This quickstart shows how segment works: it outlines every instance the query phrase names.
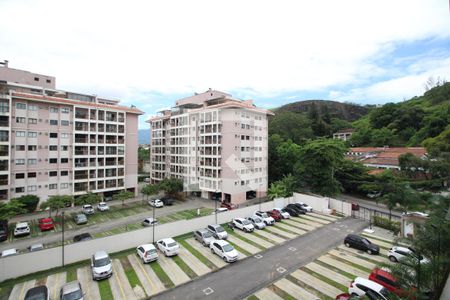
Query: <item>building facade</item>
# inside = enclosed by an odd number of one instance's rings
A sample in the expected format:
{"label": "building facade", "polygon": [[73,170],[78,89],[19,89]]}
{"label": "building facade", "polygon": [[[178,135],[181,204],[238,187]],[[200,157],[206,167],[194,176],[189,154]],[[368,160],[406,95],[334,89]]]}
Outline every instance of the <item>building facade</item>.
{"label": "building facade", "polygon": [[267,116],[273,114],[269,111],[255,107],[251,100],[245,101],[232,98],[229,94],[212,90],[206,92],[178,100],[174,108],[161,110],[158,115],[149,119],[151,131],[151,182],[158,182],[165,178],[172,177],[179,178],[183,180],[186,191],[196,193],[205,198],[215,198],[227,202],[239,204],[248,199],[265,196],[267,191],[268,169],[268,123]]}
{"label": "building facade", "polygon": [[100,193],[106,198],[121,190],[126,189],[138,193],[137,175],[138,171],[137,150],[138,117],[143,113],[138,109],[118,105],[119,101],[104,99],[95,96],[58,90],[55,87],[55,78],[6,67],[0,67],[0,200],[6,200],[28,194],[34,194],[44,200],[53,195],[81,195],[87,192]]}
{"label": "building facade", "polygon": [[354,129],[350,128],[348,129],[344,129],[337,131],[339,132],[333,133],[333,139],[339,139],[345,141],[351,140],[350,139],[351,137],[354,132]]}

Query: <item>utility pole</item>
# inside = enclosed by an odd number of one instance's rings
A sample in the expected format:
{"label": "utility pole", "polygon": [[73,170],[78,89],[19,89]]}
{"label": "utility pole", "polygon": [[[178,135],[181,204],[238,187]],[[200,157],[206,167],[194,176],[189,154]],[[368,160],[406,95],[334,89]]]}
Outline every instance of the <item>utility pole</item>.
{"label": "utility pole", "polygon": [[62,227],[62,266],[63,268],[65,264],[64,261],[65,261],[64,256],[64,229],[65,231],[64,226],[65,228],[64,223],[64,213],[65,215],[64,210],[62,213],[61,211],[62,223],[61,221]]}

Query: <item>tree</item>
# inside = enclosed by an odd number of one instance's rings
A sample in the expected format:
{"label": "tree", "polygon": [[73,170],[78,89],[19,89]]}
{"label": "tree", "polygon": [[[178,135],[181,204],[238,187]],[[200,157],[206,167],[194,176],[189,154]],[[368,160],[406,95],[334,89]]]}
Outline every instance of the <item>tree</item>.
{"label": "tree", "polygon": [[148,196],[155,195],[156,193],[157,195],[160,190],[160,186],[157,184],[148,184],[142,188],[141,192],[145,195],[147,196],[147,200],[148,198]]}
{"label": "tree", "polygon": [[23,208],[28,212],[30,212],[30,213],[35,211],[38,205],[40,200],[38,196],[34,195],[25,195],[14,199],[23,204],[24,204]]}
{"label": "tree", "polygon": [[277,152],[277,148],[284,142],[283,138],[279,135],[277,134],[273,134],[269,137],[268,144],[268,171],[269,183],[275,182],[276,181],[282,178],[284,171],[280,166],[280,160],[279,156]]}
{"label": "tree", "polygon": [[80,196],[75,199],[75,205],[79,206],[87,204],[91,204],[92,205],[98,203],[102,201],[102,197],[98,194],[94,194],[94,193],[89,192],[85,194]]}
{"label": "tree", "polygon": [[272,200],[276,198],[283,197],[286,193],[286,187],[282,182],[278,181],[271,183],[271,184],[268,190],[268,194],[267,194],[269,199]]}
{"label": "tree", "polygon": [[67,205],[72,203],[73,201],[73,196],[67,195],[53,195],[55,196],[50,196],[47,200],[40,205],[41,209],[45,209],[49,208],[49,216],[51,217],[52,211],[56,211],[55,215],[58,215],[59,209],[66,207]]}
{"label": "tree", "polygon": [[122,201],[122,206],[124,206],[125,199],[126,200],[134,197],[134,193],[126,190],[121,190],[121,191],[113,196],[114,201],[115,200],[119,200]]}
{"label": "tree", "polygon": [[278,159],[277,165],[282,171],[282,175],[292,174],[294,170],[294,163],[292,162],[296,162],[300,159],[301,147],[290,140],[290,139],[283,142],[277,147],[276,151]]}
{"label": "tree", "polygon": [[10,201],[6,203],[0,202],[0,220],[8,220],[13,217],[19,214],[26,213],[27,211],[24,204],[20,202],[15,199],[11,199]]}
{"label": "tree", "polygon": [[295,143],[300,145],[305,143],[309,139],[315,137],[311,128],[311,122],[306,116],[292,112],[288,111],[289,112],[282,112],[278,113],[270,119],[269,124],[269,136],[276,134],[284,140],[291,139]]}
{"label": "tree", "polygon": [[[362,164],[358,162],[354,162],[350,160],[344,159],[340,165],[337,168],[335,172],[335,178],[339,181],[343,188],[345,192],[349,193],[362,191],[367,193],[365,187],[368,183],[373,185],[374,177],[366,172],[369,169]],[[373,189],[368,189],[371,191]]]}
{"label": "tree", "polygon": [[159,185],[160,189],[165,191],[168,194],[173,195],[182,191],[183,191],[183,182],[181,179],[175,178],[166,178],[160,182]]}

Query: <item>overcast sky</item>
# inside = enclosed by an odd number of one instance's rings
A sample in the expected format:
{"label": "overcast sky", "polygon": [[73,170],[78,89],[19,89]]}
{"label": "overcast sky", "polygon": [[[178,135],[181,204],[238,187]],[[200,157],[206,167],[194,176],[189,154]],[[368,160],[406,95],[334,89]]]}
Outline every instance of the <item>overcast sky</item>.
{"label": "overcast sky", "polygon": [[176,99],[212,88],[230,93],[239,98],[255,100],[256,104],[268,108],[299,100],[310,99],[327,99],[365,104],[374,103],[398,102],[424,93],[424,84],[430,76],[450,79],[450,17],[448,0],[354,0],[267,1],[261,0],[193,1],[98,1],[66,1],[0,0],[0,60],[9,59],[10,67],[55,76],[58,89],[88,93],[122,100],[123,105],[133,104],[146,112],[140,123],[140,128],[146,128],[144,120],[162,107],[172,106]]}

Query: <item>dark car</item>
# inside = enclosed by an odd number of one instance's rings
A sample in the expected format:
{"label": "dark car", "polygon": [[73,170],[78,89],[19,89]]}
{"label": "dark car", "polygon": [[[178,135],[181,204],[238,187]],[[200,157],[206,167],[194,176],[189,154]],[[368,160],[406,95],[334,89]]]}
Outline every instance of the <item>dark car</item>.
{"label": "dark car", "polygon": [[93,239],[90,233],[82,233],[82,234],[74,236],[73,241],[76,242],[85,241]]}
{"label": "dark car", "polygon": [[301,207],[298,206],[294,204],[288,204],[287,207],[288,208],[295,210],[298,214],[306,214],[306,210],[305,210]]}
{"label": "dark car", "polygon": [[306,214],[307,210],[302,204],[298,203],[294,203],[291,205],[295,205],[298,209],[302,211]]}
{"label": "dark car", "polygon": [[6,220],[0,220],[0,241],[4,241],[8,239],[8,221]]}
{"label": "dark car", "polygon": [[290,216],[294,217],[298,217],[299,215],[298,211],[293,209],[289,207],[286,207],[281,211],[285,211],[289,213],[290,215]]}
{"label": "dark car", "polygon": [[365,251],[369,254],[379,254],[379,246],[372,243],[367,239],[363,237],[354,234],[351,234],[347,235],[344,241],[344,244],[348,247],[350,247]]}
{"label": "dark car", "polygon": [[48,288],[44,285],[40,286],[37,286],[32,288],[27,291],[25,295],[24,300],[46,300],[50,299],[49,297],[49,293]]}
{"label": "dark car", "polygon": [[272,217],[275,221],[281,221],[283,218],[281,214],[278,210],[269,210],[271,211],[267,211],[267,214]]}

